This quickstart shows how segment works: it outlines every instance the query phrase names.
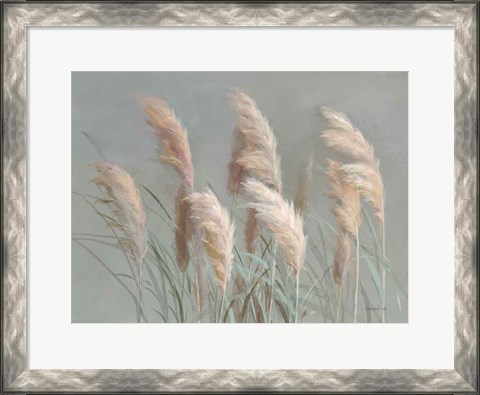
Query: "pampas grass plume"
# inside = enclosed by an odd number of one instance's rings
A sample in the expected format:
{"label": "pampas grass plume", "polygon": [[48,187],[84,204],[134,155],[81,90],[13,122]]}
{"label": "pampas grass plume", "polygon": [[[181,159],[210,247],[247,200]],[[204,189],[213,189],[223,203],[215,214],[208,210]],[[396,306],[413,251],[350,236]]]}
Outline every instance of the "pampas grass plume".
{"label": "pampas grass plume", "polygon": [[228,212],[220,203],[215,195],[211,190],[208,189],[204,192],[195,192],[190,195],[189,199],[191,206],[191,216],[192,222],[197,230],[203,233],[203,243],[204,249],[212,264],[214,269],[217,281],[224,294],[227,282],[231,272],[233,256],[233,245],[234,225],[230,220]]}
{"label": "pampas grass plume", "polygon": [[307,207],[308,197],[310,186],[312,180],[313,172],[314,160],[314,156],[312,153],[309,157],[307,162],[300,173],[294,203],[295,208],[297,212],[301,215],[303,215]]}
{"label": "pampas grass plume", "polygon": [[322,136],[327,146],[335,149],[340,152],[349,156],[358,161],[352,164],[343,165],[343,169],[348,173],[351,180],[356,184],[359,191],[372,206],[374,209],[377,220],[383,227],[384,221],[384,189],[382,177],[380,171],[379,163],[375,158],[373,147],[368,143],[361,132],[354,127],[346,115],[331,108],[327,107],[321,107],[320,112],[329,124],[329,129],[323,132]]}
{"label": "pampas grass plume", "polygon": [[243,184],[247,195],[251,197],[253,201],[247,205],[256,210],[256,217],[266,225],[272,233],[275,240],[283,251],[284,257],[298,279],[304,262],[306,243],[306,239],[303,232],[303,224],[301,216],[296,213],[292,203],[287,203],[279,193],[269,188],[262,183],[249,177]]}
{"label": "pampas grass plume", "polygon": [[356,236],[357,231],[361,224],[361,210],[360,197],[356,185],[351,179],[348,173],[338,161],[327,160],[327,176],[330,182],[330,186],[329,196],[337,202],[332,210],[340,226],[348,232],[352,236]]}
{"label": "pampas grass plume", "polygon": [[163,162],[168,163],[176,169],[181,179],[193,190],[194,171],[188,138],[188,134],[166,102],[157,98],[145,96],[145,97],[138,98],[143,106],[143,110],[147,118],[147,122],[153,129],[163,148],[160,158]]}
{"label": "pampas grass plume", "polygon": [[277,142],[272,130],[267,120],[259,110],[255,101],[243,92],[235,92],[230,96],[231,103],[237,114],[237,123],[232,150],[232,158],[229,167],[229,187],[230,191],[240,191],[241,184],[249,174],[260,180],[266,185],[281,193],[282,186],[281,180],[280,159],[276,153]]}
{"label": "pampas grass plume", "polygon": [[124,234],[124,238],[120,240],[121,245],[128,254],[134,263],[141,267],[147,248],[147,226],[146,215],[139,191],[130,175],[121,167],[112,163],[104,162],[96,162],[92,164],[98,174],[92,180],[105,194],[107,198],[104,202],[109,204],[112,210],[115,221],[109,225],[121,230]]}
{"label": "pampas grass plume", "polygon": [[254,209],[249,208],[247,211],[247,221],[246,221],[244,234],[246,247],[247,252],[251,254],[255,254],[257,247],[257,242],[260,231],[260,227],[256,218],[256,213]]}

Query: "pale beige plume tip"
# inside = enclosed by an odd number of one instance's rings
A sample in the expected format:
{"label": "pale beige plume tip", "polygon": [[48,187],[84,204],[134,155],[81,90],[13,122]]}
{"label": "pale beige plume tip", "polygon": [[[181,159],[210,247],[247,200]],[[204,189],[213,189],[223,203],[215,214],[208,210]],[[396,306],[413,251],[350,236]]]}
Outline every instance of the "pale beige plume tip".
{"label": "pale beige plume tip", "polygon": [[98,174],[92,180],[105,194],[107,198],[100,201],[107,204],[111,207],[115,221],[110,222],[109,225],[122,231],[125,237],[120,240],[121,245],[131,258],[135,264],[141,265],[147,249],[147,224],[146,215],[139,191],[130,175],[122,168],[116,164],[105,162],[96,162],[92,164]]}
{"label": "pale beige plume tip", "polygon": [[148,124],[152,127],[156,135],[159,139],[163,150],[160,156],[160,160],[174,167],[177,171],[181,179],[188,185],[190,189],[193,189],[194,175],[194,170],[192,161],[192,157],[188,140],[188,134],[186,129],[182,125],[166,102],[160,99],[149,96],[137,97],[143,107],[143,111],[146,115]]}
{"label": "pale beige plume tip", "polygon": [[232,155],[229,167],[229,179],[228,183],[230,192],[235,193],[241,193],[241,189],[242,183],[248,175],[252,176],[258,179],[268,186],[280,192],[282,188],[280,164],[280,159],[277,155],[277,142],[272,130],[267,120],[259,110],[255,101],[243,92],[235,92],[230,97],[231,103],[237,114],[237,121],[232,149]]}

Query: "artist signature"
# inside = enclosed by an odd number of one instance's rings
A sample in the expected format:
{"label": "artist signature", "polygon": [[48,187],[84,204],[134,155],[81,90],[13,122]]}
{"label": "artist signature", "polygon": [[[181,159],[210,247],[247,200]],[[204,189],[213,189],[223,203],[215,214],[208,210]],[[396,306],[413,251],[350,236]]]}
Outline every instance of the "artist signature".
{"label": "artist signature", "polygon": [[382,306],[378,307],[367,307],[367,310],[372,311],[386,311],[387,309],[387,307],[385,306]]}

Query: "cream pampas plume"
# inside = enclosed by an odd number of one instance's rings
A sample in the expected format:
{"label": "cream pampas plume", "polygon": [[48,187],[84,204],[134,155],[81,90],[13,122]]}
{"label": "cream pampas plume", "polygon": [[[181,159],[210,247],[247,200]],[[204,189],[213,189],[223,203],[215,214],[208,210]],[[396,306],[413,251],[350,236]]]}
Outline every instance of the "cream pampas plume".
{"label": "cream pampas plume", "polygon": [[327,160],[327,176],[330,182],[330,186],[329,196],[336,201],[333,210],[332,210],[340,226],[352,236],[355,237],[359,227],[361,226],[361,208],[359,194],[356,185],[351,179],[348,172],[344,170],[343,166],[338,161]]}
{"label": "cream pampas plume", "polygon": [[130,175],[122,168],[114,164],[106,162],[95,162],[93,165],[97,173],[93,180],[97,187],[104,192],[106,198],[99,201],[108,204],[112,210],[113,218],[108,225],[121,231],[124,237],[119,239],[120,245],[137,269],[137,276],[133,272],[135,279],[139,294],[139,311],[138,320],[141,320],[143,305],[143,262],[147,249],[147,223],[145,210],[138,189]]}
{"label": "cream pampas plume", "polygon": [[255,101],[243,92],[237,92],[231,95],[231,103],[237,114],[237,123],[232,150],[232,158],[229,167],[229,188],[232,193],[241,193],[241,184],[247,175],[253,176],[261,181],[266,185],[281,193],[282,186],[281,181],[280,159],[276,153],[277,142],[269,123],[259,110]]}
{"label": "cream pampas plume", "polygon": [[[349,259],[345,259],[351,254],[349,235],[355,237],[357,246],[356,257],[357,259],[355,293],[354,300],[354,323],[357,320],[360,267],[359,242],[359,228],[361,225],[361,209],[359,193],[355,184],[350,178],[349,173],[343,169],[342,165],[338,162],[329,160],[327,163],[327,176],[330,182],[331,187],[329,196],[336,201],[333,210],[334,214],[340,227],[337,237],[333,269],[335,281],[340,288],[340,296],[342,289],[345,276],[348,271],[349,264]],[[339,296],[339,306],[341,302],[341,298]],[[340,250],[345,247],[345,251]]]}
{"label": "cream pampas plume", "polygon": [[174,113],[164,101],[153,97],[142,97],[140,100],[143,106],[143,110],[147,118],[147,122],[153,129],[161,144],[163,151],[159,156],[162,161],[171,165],[176,169],[180,177],[188,186],[191,190],[193,188],[194,172],[187,131],[181,124],[176,117]]}
{"label": "cream pampas plume", "polygon": [[[259,110],[255,101],[243,92],[236,92],[230,96],[231,103],[237,114],[237,121],[229,166],[228,186],[230,193],[235,194],[243,194],[242,183],[248,176],[254,177],[280,193],[282,188],[281,180],[280,159],[276,153],[277,142],[269,123]],[[259,229],[254,210],[249,210],[245,232],[246,249],[248,253],[255,254]]]}
{"label": "cream pampas plume", "polygon": [[367,202],[369,202],[373,207],[376,219],[383,228],[384,222],[384,188],[382,178],[378,166],[372,166],[367,163],[358,162],[356,163],[343,165],[343,169],[349,174],[351,179],[355,184]]}
{"label": "cream pampas plume", "polygon": [[269,188],[262,183],[249,177],[243,184],[247,195],[252,198],[252,202],[247,205],[255,210],[257,219],[261,220],[268,227],[277,243],[281,248],[285,258],[296,276],[298,277],[302,268],[304,259],[306,241],[303,231],[303,224],[301,216],[295,213],[295,210],[292,204],[287,203],[279,193]]}
{"label": "cream pampas plume", "polygon": [[302,215],[305,211],[307,206],[309,190],[312,179],[314,162],[314,156],[315,155],[311,154],[308,159],[306,164],[300,173],[294,203],[295,208],[297,212]]}
{"label": "cream pampas plume", "polygon": [[153,128],[155,135],[159,138],[160,146],[163,147],[163,152],[159,155],[160,160],[172,166],[178,173],[182,183],[178,188],[175,199],[175,239],[177,262],[179,268],[182,272],[187,269],[190,257],[188,244],[191,239],[192,235],[190,227],[189,202],[186,198],[193,188],[194,176],[194,171],[188,137],[188,133],[176,117],[174,113],[165,102],[157,98],[151,97],[141,97],[140,100],[149,125]]}
{"label": "cream pampas plume", "polygon": [[329,129],[323,132],[322,135],[328,147],[331,147],[352,157],[357,160],[369,163],[375,163],[374,151],[365,139],[362,133],[356,129],[346,115],[331,108],[324,106],[320,108],[320,113],[322,116],[329,124]]}
{"label": "cream pampas plume", "polygon": [[[385,261],[385,229],[384,206],[384,189],[382,177],[378,160],[375,157],[373,148],[366,140],[361,132],[354,127],[346,115],[331,108],[327,107],[321,107],[320,112],[329,124],[329,129],[322,133],[322,137],[328,146],[353,158],[356,162],[341,166],[349,175],[349,178],[354,182],[358,190],[366,200],[370,203],[373,208],[375,216],[381,228],[383,253]],[[382,277],[383,299],[385,301],[386,279],[386,275],[385,268],[382,268]],[[382,321],[385,322],[385,309],[382,309]]]}
{"label": "cream pampas plume", "polygon": [[93,181],[105,194],[107,198],[103,202],[108,204],[112,209],[114,220],[108,224],[122,231],[125,237],[120,240],[122,246],[136,265],[141,267],[147,248],[147,223],[145,210],[138,189],[130,175],[123,169],[119,166],[106,162],[95,162],[93,165],[97,173]]}
{"label": "cream pampas plume", "polygon": [[191,218],[194,226],[197,231],[201,232],[204,249],[212,264],[214,269],[217,281],[224,295],[227,283],[231,271],[233,256],[233,244],[234,226],[231,222],[227,211],[220,203],[211,190],[207,189],[206,192],[195,192],[191,194],[189,198],[191,206]]}
{"label": "cream pampas plume", "polygon": [[265,223],[271,232],[276,242],[282,250],[285,259],[292,269],[296,277],[296,321],[298,318],[298,294],[300,273],[304,262],[306,243],[306,239],[303,232],[303,224],[302,217],[296,213],[292,203],[287,203],[279,193],[269,188],[261,182],[260,182],[249,177],[243,184],[247,195],[251,197],[252,201],[248,206],[256,210],[256,218]]}
{"label": "cream pampas plume", "polygon": [[358,162],[348,165],[344,165],[344,169],[348,172],[351,178],[356,184],[359,191],[372,206],[376,217],[379,223],[383,226],[384,220],[384,188],[378,160],[375,159],[373,147],[366,141],[362,133],[355,128],[345,114],[338,112],[331,108],[327,107],[321,107],[320,112],[329,124],[329,129],[322,133],[322,137],[328,146],[350,156]]}

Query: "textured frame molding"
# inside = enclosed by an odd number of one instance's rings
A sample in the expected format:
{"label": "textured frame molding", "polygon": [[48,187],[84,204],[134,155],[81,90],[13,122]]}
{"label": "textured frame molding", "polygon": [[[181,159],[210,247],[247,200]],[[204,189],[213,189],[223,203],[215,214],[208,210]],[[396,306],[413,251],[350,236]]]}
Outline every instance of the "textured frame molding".
{"label": "textured frame molding", "polygon": [[[76,3],[2,2],[3,95],[2,150],[2,297],[2,392],[182,392],[190,391],[213,392],[224,391],[373,392],[433,392],[478,393],[478,274],[477,269],[478,127],[478,2],[392,3],[334,3],[235,4],[218,2],[205,4],[181,3]],[[27,370],[26,281],[26,131],[27,124],[26,65],[27,26],[44,26],[230,26],[243,25],[268,26],[281,25],[304,26],[452,26],[455,30],[455,306],[454,370],[278,370],[274,371],[204,370]]]}

